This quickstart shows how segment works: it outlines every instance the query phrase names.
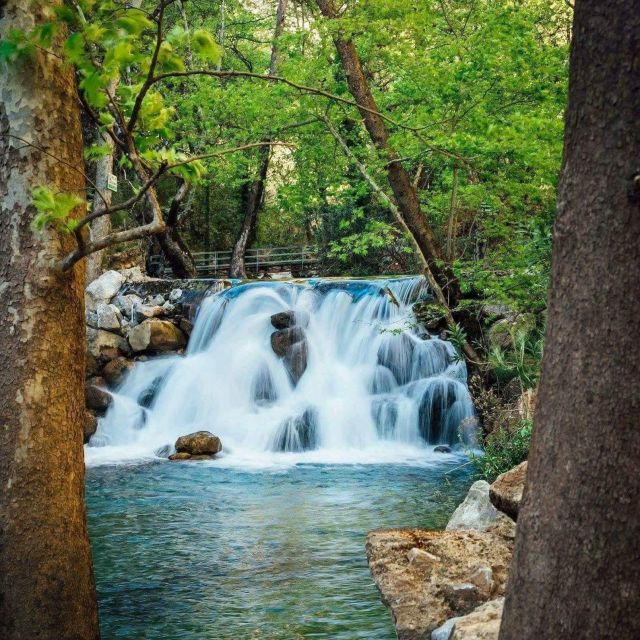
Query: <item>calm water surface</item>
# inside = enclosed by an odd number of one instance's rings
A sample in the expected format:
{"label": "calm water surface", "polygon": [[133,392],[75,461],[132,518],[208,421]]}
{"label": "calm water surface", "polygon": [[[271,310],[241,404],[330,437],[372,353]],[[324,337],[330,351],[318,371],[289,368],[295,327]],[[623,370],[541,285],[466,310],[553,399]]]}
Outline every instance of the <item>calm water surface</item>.
{"label": "calm water surface", "polygon": [[159,463],[91,467],[87,473],[88,512],[98,589],[103,639],[219,640],[318,638],[336,640],[395,639],[392,622],[370,577],[364,551],[365,533],[379,527],[442,527],[472,481],[467,467],[457,468],[459,459],[435,466],[417,467],[398,465],[298,465],[288,469],[249,471],[221,467],[211,463]]}

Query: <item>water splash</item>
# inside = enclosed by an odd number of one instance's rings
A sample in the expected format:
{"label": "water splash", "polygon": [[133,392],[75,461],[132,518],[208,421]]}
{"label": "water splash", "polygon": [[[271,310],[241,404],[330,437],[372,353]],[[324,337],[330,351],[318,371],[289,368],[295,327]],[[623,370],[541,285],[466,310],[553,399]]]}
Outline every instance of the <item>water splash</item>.
{"label": "water splash", "polygon": [[[459,423],[475,413],[466,385],[466,368],[449,342],[420,334],[410,323],[410,304],[428,295],[425,281],[418,277],[370,281],[310,280],[305,282],[241,284],[211,296],[202,302],[187,353],[138,363],[115,394],[112,405],[85,450],[89,464],[166,455],[179,435],[199,430],[209,430],[222,438],[225,463],[258,466],[287,462],[425,462],[436,444],[459,445]],[[306,368],[297,382],[286,362],[271,349],[272,315],[289,309],[305,319]]]}

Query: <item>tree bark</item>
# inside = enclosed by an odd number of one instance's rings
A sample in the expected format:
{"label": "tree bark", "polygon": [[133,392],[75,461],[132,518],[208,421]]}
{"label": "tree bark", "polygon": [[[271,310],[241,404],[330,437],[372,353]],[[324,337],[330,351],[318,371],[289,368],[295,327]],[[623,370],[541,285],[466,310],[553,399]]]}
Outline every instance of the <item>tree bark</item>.
{"label": "tree bark", "polygon": [[[104,136],[103,143],[109,147],[110,152],[98,160],[96,167],[95,183],[102,195],[102,199],[97,193],[93,196],[92,212],[111,206],[112,198],[112,192],[107,189],[108,177],[113,172],[114,152],[114,141],[108,136]],[[86,257],[86,277],[88,282],[92,281],[102,273],[104,250],[100,250]],[[106,237],[111,231],[111,217],[106,215],[94,219],[90,226],[91,239]]]}
{"label": "tree bark", "polygon": [[[30,191],[40,184],[61,191],[83,193],[83,142],[72,69],[55,56],[37,50],[31,57],[3,66],[0,74],[0,138],[0,371],[0,531],[0,637],[4,640],[93,640],[99,637],[97,607],[84,505],[83,423],[84,415],[84,264],[62,274],[55,266],[73,246],[72,238],[51,229],[36,232],[30,225],[35,214]],[[12,28],[27,29],[47,19],[45,12],[62,3],[54,1],[35,4],[26,0],[6,0],[0,10],[0,39]],[[79,169],[75,171],[37,149],[11,139],[10,134],[23,138]]]}
{"label": "tree bark", "polygon": [[[258,217],[258,213],[262,203],[266,178],[268,173],[270,154],[270,147],[266,146],[259,150],[259,170],[257,179],[251,184],[247,192],[244,220],[237,240],[234,247],[231,259],[229,274],[231,278],[246,278],[245,259],[246,251],[255,232]],[[269,75],[276,75],[278,68],[278,42],[284,27],[288,0],[279,0],[276,17],[276,21],[273,38],[269,71]]]}
{"label": "tree bark", "polygon": [[[352,40],[342,35],[335,35],[333,39],[345,72],[350,92],[357,103],[363,107],[360,112],[371,140],[387,161],[387,177],[398,207],[407,226],[435,278],[449,302],[449,306],[454,306],[460,296],[459,285],[450,267],[445,261],[443,252],[437,239],[424,214],[414,185],[410,176],[403,166],[398,154],[389,142],[389,134],[385,122],[378,114],[379,110],[372,94],[357,51]],[[337,19],[338,15],[333,0],[316,0],[321,12],[326,18]]]}
{"label": "tree bark", "polygon": [[552,638],[633,640],[640,637],[640,552],[637,545],[640,538],[640,392],[640,140],[640,13],[632,0],[582,0],[576,3],[563,167],[555,229],[549,316],[540,391],[523,506],[519,514],[517,539],[500,636],[501,640]]}
{"label": "tree bark", "polygon": [[156,236],[160,249],[167,260],[175,276],[179,278],[197,278],[197,269],[195,263],[188,246],[181,236],[178,228],[179,222],[179,213],[189,192],[189,185],[183,182],[178,189],[171,204],[166,219],[166,229]]}

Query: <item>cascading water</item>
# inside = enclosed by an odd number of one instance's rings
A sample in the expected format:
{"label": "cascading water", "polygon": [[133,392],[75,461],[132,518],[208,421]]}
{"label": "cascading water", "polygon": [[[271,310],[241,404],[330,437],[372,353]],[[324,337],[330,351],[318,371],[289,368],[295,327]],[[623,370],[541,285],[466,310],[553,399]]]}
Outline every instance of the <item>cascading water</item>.
{"label": "cascading water", "polygon": [[[305,283],[255,283],[239,285],[208,297],[201,305],[186,355],[162,357],[138,363],[113,397],[113,403],[86,449],[88,463],[167,455],[178,436],[205,429],[221,437],[224,452],[216,464],[267,465],[302,461],[317,462],[407,462],[428,459],[435,444],[459,445],[461,422],[475,413],[466,385],[466,369],[451,343],[421,334],[408,324],[411,303],[429,295],[423,278],[404,278],[392,280],[360,281],[311,280]],[[273,350],[271,315],[292,310],[298,326],[287,331],[299,332],[292,356],[279,357]]]}

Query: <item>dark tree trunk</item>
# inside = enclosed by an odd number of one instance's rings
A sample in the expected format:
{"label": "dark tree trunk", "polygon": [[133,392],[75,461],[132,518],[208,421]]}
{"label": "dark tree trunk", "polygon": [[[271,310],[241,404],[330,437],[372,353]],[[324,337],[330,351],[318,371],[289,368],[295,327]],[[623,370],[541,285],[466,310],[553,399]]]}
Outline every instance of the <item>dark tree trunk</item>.
{"label": "dark tree trunk", "polygon": [[[63,275],[56,266],[73,247],[73,239],[50,228],[36,232],[31,225],[35,212],[30,191],[39,184],[57,191],[83,193],[83,145],[73,72],[59,57],[37,51],[27,58],[2,67],[0,71],[0,195],[0,409],[0,639],[5,640],[93,640],[99,637],[97,607],[84,505],[83,421],[84,417],[84,264],[78,264]],[[54,1],[35,4],[27,0],[7,0],[0,6],[0,40],[13,28],[28,30],[51,17],[44,12],[62,4]],[[48,150],[49,155],[7,136],[18,136]],[[51,155],[68,163],[57,162]]]}
{"label": "dark tree trunk", "polygon": [[[375,147],[385,155],[387,160],[387,177],[398,207],[408,229],[413,236],[431,271],[448,300],[450,306],[454,306],[460,296],[459,285],[449,265],[445,262],[443,252],[422,210],[417,193],[410,176],[403,166],[398,154],[389,143],[389,134],[383,119],[377,114],[379,110],[371,92],[357,51],[351,39],[336,35],[334,41],[346,75],[349,89],[356,102],[364,108],[360,110],[364,123]],[[316,0],[323,15],[331,20],[338,16],[333,0]]]}
{"label": "dark tree trunk", "polygon": [[561,178],[553,255],[552,283],[543,369],[524,503],[519,515],[516,546],[500,637],[504,640],[552,638],[630,640],[640,638],[640,507],[640,61],[640,11],[633,0],[581,0],[576,3],[563,169]]}
{"label": "dark tree trunk", "polygon": [[[245,255],[248,247],[255,233],[259,211],[263,200],[264,188],[269,166],[270,148],[266,146],[259,150],[260,166],[257,179],[249,186],[245,203],[245,215],[242,226],[232,253],[229,275],[233,278],[246,278]],[[284,26],[288,0],[279,0],[272,46],[269,74],[276,75],[278,68],[278,42]]]}

